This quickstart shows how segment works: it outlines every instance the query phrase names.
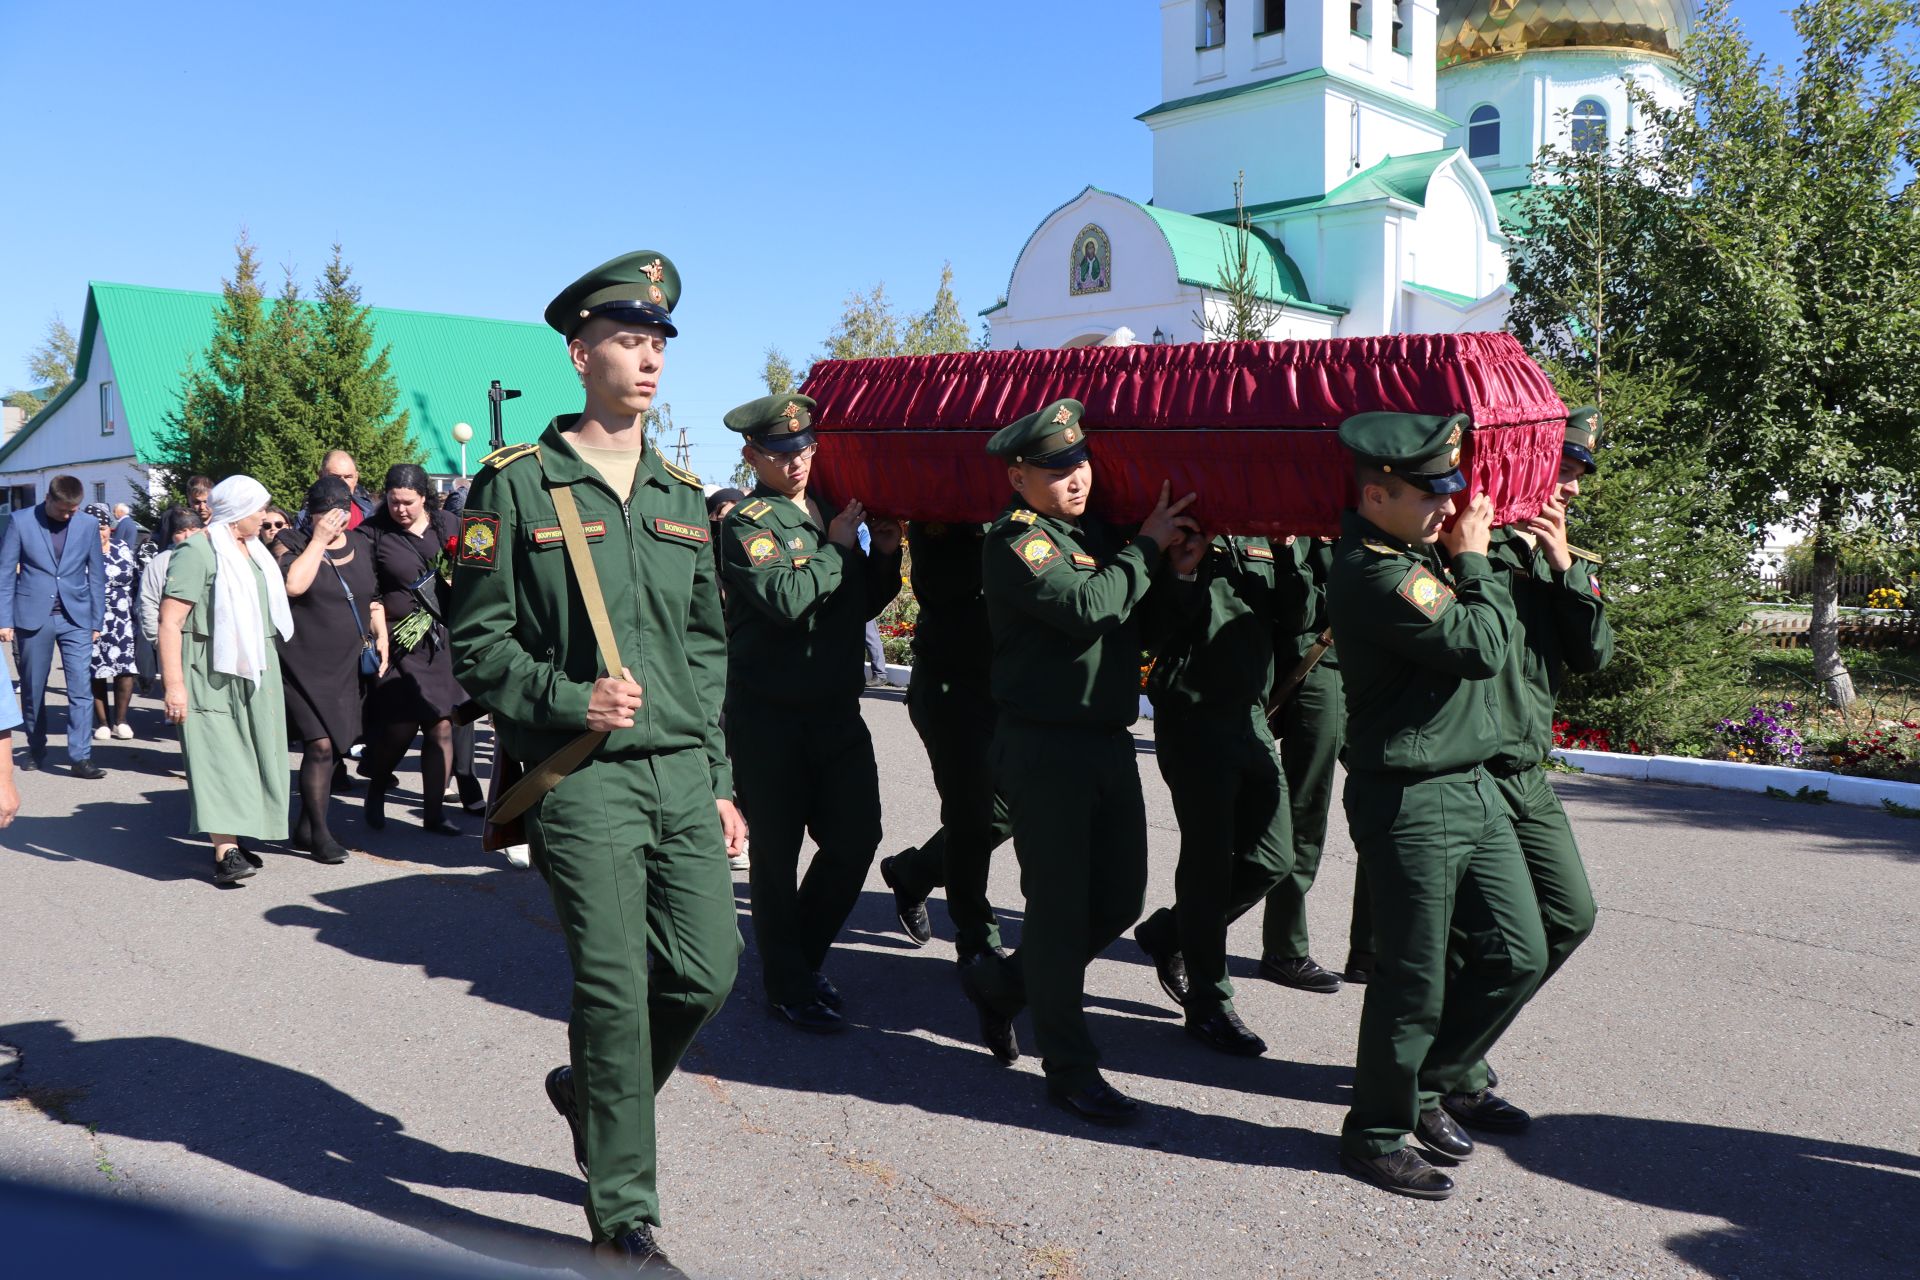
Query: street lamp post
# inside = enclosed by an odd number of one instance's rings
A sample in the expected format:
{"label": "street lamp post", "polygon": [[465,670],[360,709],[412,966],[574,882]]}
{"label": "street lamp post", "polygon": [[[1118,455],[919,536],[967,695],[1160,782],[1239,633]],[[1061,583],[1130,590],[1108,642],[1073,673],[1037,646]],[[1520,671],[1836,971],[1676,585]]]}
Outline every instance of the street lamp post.
{"label": "street lamp post", "polygon": [[467,446],[473,436],[473,430],[470,424],[463,421],[455,423],[451,431],[452,437],[460,445],[461,455],[461,474],[464,478],[467,474]]}

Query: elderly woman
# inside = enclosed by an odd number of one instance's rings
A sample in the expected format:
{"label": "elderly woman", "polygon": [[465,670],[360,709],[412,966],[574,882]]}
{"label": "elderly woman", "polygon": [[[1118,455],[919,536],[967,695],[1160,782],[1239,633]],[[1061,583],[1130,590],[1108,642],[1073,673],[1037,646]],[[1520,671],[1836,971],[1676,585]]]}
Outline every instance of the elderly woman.
{"label": "elderly woman", "polygon": [[281,532],[272,550],[282,565],[295,628],[293,637],[280,645],[289,722],[304,748],[299,778],[301,814],[294,824],[292,844],[325,863],[345,862],[349,851],[330,833],[329,810],[336,765],[347,748],[360,737],[362,722],[361,677],[385,672],[388,641],[384,610],[377,594],[372,540],[363,530],[348,530],[352,494],[343,479],[326,474],[309,488],[305,507],[310,533],[292,527]]}
{"label": "elderly woman", "polygon": [[[438,835],[459,835],[461,829],[444,816],[444,797],[452,764],[454,710],[467,699],[454,677],[446,627],[446,585],[437,571],[445,548],[456,535],[459,523],[454,516],[428,509],[431,483],[421,466],[400,463],[386,473],[383,506],[366,523],[375,540],[375,568],[392,650],[389,668],[369,696],[366,708],[368,748],[361,768],[371,780],[365,806],[366,824],[377,831],[385,826],[385,797],[394,780],[393,772],[418,734],[422,739],[423,829]],[[402,627],[409,615],[424,614],[425,628],[411,644],[400,643],[418,624]]]}
{"label": "elderly woman", "polygon": [[[84,510],[99,521],[104,570],[104,614],[92,648],[91,673],[95,712],[94,740],[133,738],[133,732],[127,721],[136,674],[134,621],[133,617],[136,571],[132,548],[114,539],[112,513],[104,503],[92,503]],[[108,721],[108,691],[113,695],[113,717]]]}
{"label": "elderly woman", "polygon": [[158,644],[168,721],[180,724],[193,830],[205,832],[213,846],[216,884],[230,885],[255,873],[261,861],[238,843],[242,836],[278,841],[288,836],[287,728],[278,657],[272,636],[290,640],[295,630],[279,568],[256,539],[270,495],[252,477],[234,476],[214,486],[207,498],[210,517],[206,536],[180,542],[170,557],[160,618]]}

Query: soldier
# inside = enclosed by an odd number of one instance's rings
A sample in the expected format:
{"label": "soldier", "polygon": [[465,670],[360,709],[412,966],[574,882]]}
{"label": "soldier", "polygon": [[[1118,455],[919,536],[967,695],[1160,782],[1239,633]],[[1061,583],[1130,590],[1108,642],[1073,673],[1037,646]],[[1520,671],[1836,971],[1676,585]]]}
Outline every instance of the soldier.
{"label": "soldier", "polygon": [[933,936],[924,901],[933,888],[945,886],[948,912],[955,928],[956,959],[963,967],[984,952],[1001,952],[999,929],[986,893],[991,854],[1012,831],[1005,806],[993,790],[989,754],[996,719],[989,684],[991,638],[981,580],[982,544],[987,525],[921,522],[908,525],[911,584],[920,609],[912,642],[915,659],[907,700],[911,720],[925,747],[941,803],[941,828],[925,843],[880,861],[881,875],[893,893],[902,928],[911,943],[923,947]]}
{"label": "soldier", "polygon": [[720,1008],[732,986],[741,945],[725,855],[745,841],[718,721],[725,676],[725,640],[699,478],[674,466],[644,439],[644,417],[656,391],[681,285],[676,269],[663,254],[647,251],[616,257],[567,286],[546,308],[545,319],[562,337],[585,390],[585,411],[553,419],[537,444],[505,447],[485,459],[461,521],[450,631],[458,678],[493,715],[503,755],[536,768],[495,807],[498,821],[531,794],[525,818],[534,863],[550,889],[574,972],[570,1065],[549,1073],[547,1094],[572,1128],[576,1160],[588,1178],[587,1214],[595,1248],[636,1269],[680,1276],[658,1249],[654,1099],[700,1027]]}
{"label": "soldier", "polygon": [[999,717],[992,746],[993,783],[1007,802],[1027,906],[1021,948],[1005,961],[989,952],[961,970],[962,986],[980,1013],[983,1040],[1004,1063],[1020,1055],[1011,1022],[1024,1003],[1031,1005],[1050,1098],[1084,1120],[1117,1125],[1134,1119],[1139,1105],[1103,1080],[1082,1005],[1086,965],[1138,918],[1144,900],[1147,847],[1144,807],[1131,725],[1137,717],[1141,632],[1133,616],[1163,560],[1189,572],[1205,548],[1196,538],[1183,561],[1171,561],[1167,551],[1195,524],[1181,514],[1194,495],[1169,504],[1167,490],[1131,542],[1085,511],[1093,480],[1079,401],[1059,400],[995,433],[987,451],[1005,462],[1014,497],[984,539],[982,576],[993,643],[991,686]]}
{"label": "soldier", "polygon": [[[878,777],[872,742],[860,711],[865,624],[899,592],[901,527],[890,519],[872,523],[872,554],[861,553],[857,534],[866,512],[856,499],[840,510],[808,487],[815,447],[811,398],[792,393],[759,398],[726,413],[724,425],[744,436],[743,455],[759,479],[755,489],[722,523],[720,538],[727,592],[729,664],[726,703],[727,733],[754,839],[749,877],[753,927],[772,1013],[804,1031],[828,1033],[844,1030],[842,995],[820,971],[835,938],[857,902],[881,835]],[[810,830],[818,846],[803,880],[797,874],[801,844]]]}
{"label": "soldier", "polygon": [[1332,538],[1289,538],[1280,563],[1303,602],[1299,627],[1278,641],[1282,672],[1301,673],[1293,689],[1277,691],[1278,706],[1271,715],[1291,809],[1292,868],[1267,897],[1263,920],[1260,977],[1283,985],[1319,994],[1339,991],[1341,978],[1316,963],[1310,955],[1304,898],[1316,880],[1323,852],[1335,767],[1342,747],[1346,703],[1325,604],[1326,584],[1332,561]]}
{"label": "soldier", "polygon": [[[1541,766],[1552,747],[1553,709],[1568,670],[1593,673],[1609,662],[1614,644],[1598,573],[1599,558],[1567,543],[1566,506],[1579,491],[1581,477],[1595,470],[1596,410],[1587,406],[1570,414],[1555,493],[1535,519],[1493,531],[1489,553],[1492,568],[1509,582],[1519,629],[1496,683],[1501,741],[1486,765],[1512,819],[1542,914],[1547,953],[1544,981],[1555,973],[1593,929],[1596,909],[1578,848],[1564,811]],[[1486,1091],[1498,1080],[1484,1061],[1475,1064],[1441,1102],[1456,1120],[1471,1127],[1506,1133],[1526,1128],[1530,1116]],[[1473,939],[1456,939],[1456,949],[1471,953]],[[1463,954],[1455,964],[1473,963]]]}
{"label": "soldier", "polygon": [[1226,937],[1230,923],[1267,896],[1290,869],[1293,841],[1288,793],[1267,722],[1265,701],[1273,684],[1275,635],[1297,631],[1301,597],[1293,588],[1298,579],[1277,577],[1274,550],[1267,538],[1214,536],[1194,571],[1160,583],[1149,600],[1159,638],[1148,687],[1154,708],[1155,759],[1169,789],[1181,832],[1173,906],[1156,911],[1138,926],[1133,937],[1153,961],[1164,991],[1185,1009],[1185,1030],[1210,1048],[1234,1056],[1259,1056],[1267,1046],[1236,1014],[1226,967]]}
{"label": "soldier", "polygon": [[[1339,438],[1355,457],[1359,508],[1346,512],[1329,579],[1328,600],[1348,701],[1345,814],[1369,886],[1377,960],[1360,1021],[1352,1105],[1341,1132],[1343,1166],[1394,1193],[1429,1199],[1450,1197],[1454,1181],[1405,1144],[1410,1134],[1444,1162],[1467,1158],[1474,1146],[1440,1104],[1514,1017],[1545,971],[1545,946],[1538,907],[1506,808],[1484,765],[1500,744],[1495,679],[1504,667],[1515,627],[1507,584],[1486,559],[1493,507],[1484,494],[1474,497],[1451,529],[1441,532],[1465,483],[1457,467],[1467,419],[1368,412],[1343,422]],[[1449,980],[1447,961],[1450,930],[1478,938],[1477,956]]]}

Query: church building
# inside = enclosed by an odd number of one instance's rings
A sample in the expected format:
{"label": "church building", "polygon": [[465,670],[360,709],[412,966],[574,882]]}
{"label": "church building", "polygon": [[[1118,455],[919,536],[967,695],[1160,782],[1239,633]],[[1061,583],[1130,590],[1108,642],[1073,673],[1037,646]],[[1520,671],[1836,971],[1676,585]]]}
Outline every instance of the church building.
{"label": "church building", "polygon": [[1501,329],[1508,310],[1507,267],[1519,196],[1533,179],[1532,163],[1543,147],[1605,148],[1635,124],[1626,85],[1639,84],[1665,103],[1683,100],[1675,58],[1694,18],[1690,0],[1269,0],[1160,0],[1163,99],[1137,117],[1151,131],[1153,193],[1145,202],[1088,186],[1044,218],[1016,259],[1004,300],[985,311],[993,349],[1200,341],[1225,310],[1222,282],[1241,274],[1234,187],[1244,174],[1241,201],[1253,227],[1246,265],[1272,310],[1271,340]]}

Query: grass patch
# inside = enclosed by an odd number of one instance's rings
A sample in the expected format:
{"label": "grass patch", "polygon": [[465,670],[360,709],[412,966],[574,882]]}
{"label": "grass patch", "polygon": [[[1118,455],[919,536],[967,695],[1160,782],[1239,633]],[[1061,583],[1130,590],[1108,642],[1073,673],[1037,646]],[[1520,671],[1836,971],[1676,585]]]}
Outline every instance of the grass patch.
{"label": "grass patch", "polygon": [[1810,804],[1826,804],[1831,802],[1829,792],[1825,790],[1816,790],[1804,785],[1792,793],[1772,786],[1765,787],[1765,794],[1771,798]]}

